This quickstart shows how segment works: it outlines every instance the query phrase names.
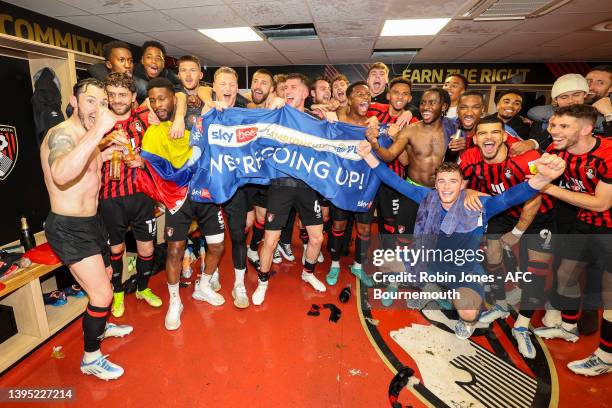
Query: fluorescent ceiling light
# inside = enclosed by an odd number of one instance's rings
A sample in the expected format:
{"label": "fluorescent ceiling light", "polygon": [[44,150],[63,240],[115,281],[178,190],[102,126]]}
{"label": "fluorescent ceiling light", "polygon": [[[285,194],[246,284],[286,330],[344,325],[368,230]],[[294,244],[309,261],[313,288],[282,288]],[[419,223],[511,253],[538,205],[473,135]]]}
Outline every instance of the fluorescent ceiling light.
{"label": "fluorescent ceiling light", "polygon": [[251,27],[234,27],[232,28],[208,29],[200,29],[199,32],[220,43],[239,42],[264,41]]}
{"label": "fluorescent ceiling light", "polygon": [[412,19],[390,20],[386,20],[380,36],[407,36],[430,35],[436,35],[452,18],[434,18],[432,19]]}

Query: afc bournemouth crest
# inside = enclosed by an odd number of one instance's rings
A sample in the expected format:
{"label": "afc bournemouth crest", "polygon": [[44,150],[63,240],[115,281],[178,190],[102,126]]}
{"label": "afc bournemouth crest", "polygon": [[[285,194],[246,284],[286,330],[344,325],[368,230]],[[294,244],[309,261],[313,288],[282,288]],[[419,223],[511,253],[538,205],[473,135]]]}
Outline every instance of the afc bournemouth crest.
{"label": "afc bournemouth crest", "polygon": [[0,125],[0,181],[7,178],[15,166],[18,156],[18,142],[16,130],[14,126],[4,125]]}

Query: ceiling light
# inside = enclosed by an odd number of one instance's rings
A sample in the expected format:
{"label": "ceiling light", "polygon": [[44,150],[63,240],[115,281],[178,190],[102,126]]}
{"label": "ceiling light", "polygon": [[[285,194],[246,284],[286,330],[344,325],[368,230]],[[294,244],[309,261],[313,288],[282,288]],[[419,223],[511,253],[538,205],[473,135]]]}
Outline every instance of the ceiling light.
{"label": "ceiling light", "polygon": [[412,57],[416,56],[420,49],[374,49],[372,53],[372,59],[380,59],[395,58],[408,57]]}
{"label": "ceiling light", "polygon": [[380,36],[407,36],[430,35],[436,35],[452,18],[434,18],[432,19],[413,19],[391,20],[386,20]]}
{"label": "ceiling light", "polygon": [[208,29],[200,29],[199,32],[220,43],[240,42],[263,41],[263,39],[250,27],[234,27],[232,28]]}

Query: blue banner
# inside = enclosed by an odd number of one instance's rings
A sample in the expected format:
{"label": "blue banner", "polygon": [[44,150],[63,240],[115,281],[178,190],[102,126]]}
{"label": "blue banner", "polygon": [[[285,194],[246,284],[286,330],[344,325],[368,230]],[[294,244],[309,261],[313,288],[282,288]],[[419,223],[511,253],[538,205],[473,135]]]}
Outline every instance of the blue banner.
{"label": "blue banner", "polygon": [[356,152],[357,144],[365,138],[365,128],[339,122],[333,123],[316,119],[288,106],[276,110],[231,108],[220,112],[212,109],[198,120],[192,129],[190,139],[192,145],[201,149],[202,155],[197,162],[197,169],[190,185],[190,196],[193,201],[222,203],[230,199],[239,187],[249,183],[267,185],[273,178],[292,177],[302,180],[338,207],[345,210],[362,212],[368,210],[381,182]]}

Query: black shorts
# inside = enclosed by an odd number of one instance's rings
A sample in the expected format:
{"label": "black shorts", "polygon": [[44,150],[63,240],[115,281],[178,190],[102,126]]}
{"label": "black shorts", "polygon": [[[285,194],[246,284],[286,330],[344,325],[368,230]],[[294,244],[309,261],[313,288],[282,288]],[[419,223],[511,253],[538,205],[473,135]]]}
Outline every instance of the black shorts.
{"label": "black shorts", "polygon": [[247,207],[251,209],[256,206],[262,208],[266,208],[267,204],[267,194],[268,186],[264,186],[252,184],[248,184],[240,188],[245,190],[244,200],[247,200]]}
{"label": "black shorts", "polygon": [[139,241],[151,241],[155,239],[157,226],[156,219],[154,215],[154,200],[142,193],[136,193],[136,194],[123,197],[104,199],[99,200],[99,210],[110,239],[111,246],[123,243],[125,240],[125,235],[129,226],[131,225],[135,239]]}
{"label": "black shorts", "polygon": [[246,220],[248,212],[252,210],[251,200],[256,191],[249,186],[243,186],[245,187],[238,188],[233,197],[222,205],[223,210],[227,218],[228,226],[231,232],[237,230],[243,233],[246,226]]}
{"label": "black shorts", "polygon": [[[522,244],[528,249],[543,253],[553,253],[554,236],[556,235],[557,225],[555,221],[554,212],[544,214],[538,213],[525,232],[521,239]],[[492,218],[488,224],[486,238],[493,240],[499,240],[501,236],[513,230],[518,220],[504,213],[502,213]]]}
{"label": "black shorts", "polygon": [[561,251],[560,256],[564,259],[579,261],[589,261],[594,262],[601,259],[603,265],[608,272],[612,272],[612,229],[604,227],[599,227],[585,223],[576,219],[569,234],[563,236],[563,241],[561,244]]}
{"label": "black shorts", "polygon": [[202,234],[207,237],[224,234],[225,228],[225,224],[220,205],[212,203],[200,203],[187,199],[180,209],[174,215],[167,210],[165,214],[165,227],[164,236],[166,241],[182,241],[186,239],[192,220],[196,220]]}
{"label": "black shorts", "polygon": [[79,217],[58,215],[50,212],[45,222],[44,228],[47,241],[53,250],[65,265],[71,265],[91,256],[97,255],[101,255],[104,261],[106,267],[110,266],[110,250],[108,240],[108,235],[104,227],[101,216]]}
{"label": "black shorts", "polygon": [[401,199],[402,195],[395,190],[387,186],[388,185],[381,184],[377,195],[379,208],[383,219],[397,218],[399,216],[401,207]]}
{"label": "black shorts", "polygon": [[323,225],[321,206],[317,192],[311,188],[307,187],[296,187],[271,184],[268,190],[268,201],[265,226],[265,230],[274,230],[279,231],[284,228],[292,208],[298,212],[303,226],[319,225]]}
{"label": "black shorts", "polygon": [[354,217],[356,222],[360,224],[370,224],[372,221],[374,209],[373,204],[368,211],[364,212],[354,212],[343,210],[335,206],[331,206],[331,216],[333,221],[347,221],[352,213]]}

